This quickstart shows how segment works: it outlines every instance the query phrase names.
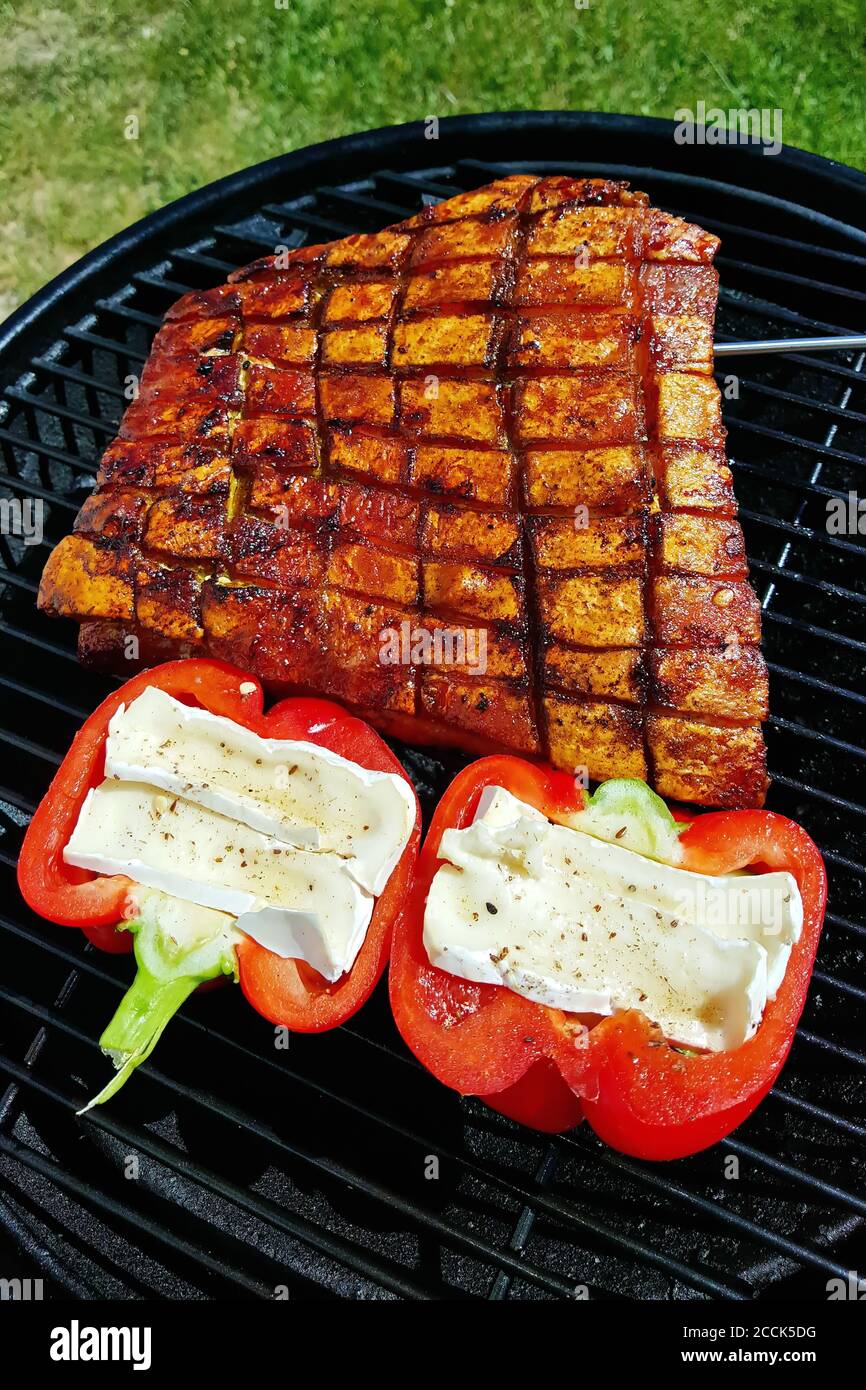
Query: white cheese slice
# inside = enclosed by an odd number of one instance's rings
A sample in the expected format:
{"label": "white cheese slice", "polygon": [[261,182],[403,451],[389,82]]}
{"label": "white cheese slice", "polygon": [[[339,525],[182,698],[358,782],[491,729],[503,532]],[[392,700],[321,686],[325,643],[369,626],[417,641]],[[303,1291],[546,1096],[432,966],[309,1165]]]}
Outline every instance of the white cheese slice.
{"label": "white cheese slice", "polygon": [[154,786],[228,817],[285,843],[333,852],[345,858],[348,871],[368,893],[381,894],[409,839],[415,820],[415,802],[407,782],[398,775],[368,770],[323,747],[308,741],[265,739],[231,720],[185,705],[157,687],[149,687],[127,707],[121,706],[111,720],[106,743],[105,777]]}
{"label": "white cheese slice", "polygon": [[499,827],[515,822],[523,817],[546,823],[548,818],[535,807],[520,800],[507,790],[494,784],[483,787],[473,821],[482,821],[492,827]]}
{"label": "white cheese slice", "polygon": [[768,997],[773,997],[802,926],[802,905],[795,880],[789,874],[712,878],[663,865],[633,851],[549,821],[539,812],[497,787],[483,798],[473,826],[444,833],[439,854],[445,861],[433,879],[425,910],[424,943],[430,962],[463,978],[506,986],[539,1003],[576,1013],[609,1014],[620,1008],[639,1008],[658,1024],[670,1040],[712,1052],[736,1047],[755,1033]]}
{"label": "white cheese slice", "polygon": [[[767,997],[774,998],[785,972],[793,944],[799,939],[803,923],[803,904],[795,878],[787,872],[772,872],[761,875],[739,874],[716,876],[703,875],[670,866],[659,865],[660,873],[652,874],[652,867],[659,862],[607,841],[613,852],[608,861],[630,874],[629,865],[643,865],[657,887],[659,908],[672,914],[678,920],[692,920],[719,936],[729,939],[757,939],[768,955]],[[495,827],[512,823],[523,817],[549,823],[542,812],[500,787],[485,787],[474,819]]]}
{"label": "white cheese slice", "polygon": [[99,873],[126,875],[139,884],[235,917],[238,928],[280,956],[304,959],[331,983],[350,970],[364,941],[375,901],[347,870],[347,862],[334,853],[295,847],[194,803],[138,783],[106,781],[89,792],[64,855],[64,862]]}

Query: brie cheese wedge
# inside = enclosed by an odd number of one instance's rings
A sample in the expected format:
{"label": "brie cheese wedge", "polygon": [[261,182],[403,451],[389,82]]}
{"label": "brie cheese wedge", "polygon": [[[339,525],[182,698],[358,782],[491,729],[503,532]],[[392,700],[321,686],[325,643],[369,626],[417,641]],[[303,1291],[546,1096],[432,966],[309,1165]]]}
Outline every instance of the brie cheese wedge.
{"label": "brie cheese wedge", "polygon": [[172,793],[289,844],[334,852],[346,861],[347,870],[367,892],[379,896],[408,842],[415,820],[415,801],[405,779],[392,773],[370,771],[320,745],[307,741],[264,738],[234,721],[184,704],[157,687],[149,687],[126,707],[120,706],[109,724],[105,755],[106,778],[141,783]]}
{"label": "brie cheese wedge", "polygon": [[375,899],[360,886],[337,854],[294,847],[194,803],[139,783],[106,781],[89,792],[64,855],[65,862],[100,874],[123,874],[139,884],[236,918],[238,928],[280,956],[304,959],[331,983],[350,970],[364,941]]}
{"label": "brie cheese wedge", "polygon": [[447,829],[440,844],[441,865],[432,882],[425,909],[424,944],[431,963],[462,978],[507,987],[539,1003],[579,1014],[606,1015],[623,1008],[639,1009],[660,1026],[669,1041],[714,1052],[736,1047],[755,1034],[768,998],[775,996],[802,925],[802,904],[795,879],[787,873],[710,877],[681,870],[548,819],[541,812],[498,787],[484,792],[474,823],[464,830]]}

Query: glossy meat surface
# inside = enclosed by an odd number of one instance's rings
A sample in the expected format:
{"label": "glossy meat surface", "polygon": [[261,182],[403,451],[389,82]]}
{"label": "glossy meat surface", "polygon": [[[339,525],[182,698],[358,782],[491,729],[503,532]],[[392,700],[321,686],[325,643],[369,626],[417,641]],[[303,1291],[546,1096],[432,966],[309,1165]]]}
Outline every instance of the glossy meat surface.
{"label": "glossy meat surface", "polygon": [[102,458],[97,489],[45,566],[39,601],[44,610],[81,621],[80,658],[122,673],[171,656],[206,652],[253,670],[275,691],[331,694],[399,738],[544,757],[588,777],[646,776],[663,795],[710,806],[760,805],[767,785],[761,722],[767,714],[767,676],[760,650],[760,609],[749,582],[712,367],[716,237],[648,206],[646,196],[609,181],[515,176],[436,205],[392,229],[258,261],[215,290],[187,295],[168,312],[116,440]]}

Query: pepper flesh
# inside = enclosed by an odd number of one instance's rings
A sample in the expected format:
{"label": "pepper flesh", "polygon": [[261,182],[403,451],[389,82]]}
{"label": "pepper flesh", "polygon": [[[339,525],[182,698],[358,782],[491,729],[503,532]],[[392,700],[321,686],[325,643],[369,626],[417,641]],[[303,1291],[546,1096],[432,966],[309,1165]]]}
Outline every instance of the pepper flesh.
{"label": "pepper flesh", "polygon": [[[803,829],[785,818],[762,810],[701,814],[691,823],[680,821],[670,839],[679,868],[717,875],[748,868],[786,870],[795,877],[803,900],[804,924],[776,997],[768,1003],[755,1037],[730,1052],[691,1055],[668,1044],[657,1027],[637,1010],[620,1011],[587,1028],[579,1018],[532,1002],[503,987],[464,981],[430,965],[422,942],[424,909],[444,830],[470,825],[484,786],[501,786],[555,820],[567,819],[594,806],[570,777],[510,756],[482,759],[459,773],[440,802],[419,858],[409,903],[395,934],[389,973],[392,1008],[399,1030],[411,1050],[442,1082],[462,1093],[476,1095],[501,1112],[541,1130],[559,1132],[586,1118],[599,1136],[618,1150],[639,1158],[670,1159],[694,1153],[725,1137],[754,1109],[773,1084],[788,1054],[805,999],[821,928],[826,898],[826,875],[819,851]],[[623,824],[640,804],[632,788],[623,792]],[[655,845],[665,841],[664,818],[660,816],[644,837]],[[597,795],[596,806],[610,802],[609,794]]]}
{"label": "pepper flesh", "polygon": [[[234,665],[207,659],[188,659],[162,664],[138,675],[107,697],[82,727],[30,823],[19,858],[18,881],[23,896],[33,911],[58,924],[78,927],[103,950],[130,951],[134,942],[123,918],[134,915],[129,878],[98,876],[65,864],[62,857],[88,791],[103,780],[105,743],[109,722],[121,704],[129,704],[149,686],[156,686],[179,699],[236,721],[264,737],[313,741],[368,768],[407,777],[402,767],[378,735],[366,724],[331,701],[303,698],[284,700],[264,713],[262,685]],[[364,943],[351,971],[331,985],[305,963],[282,959],[248,937],[237,948],[238,977],[246,998],[261,1015],[296,1031],[321,1031],[337,1026],[355,1013],[369,996],[387,964],[393,921],[403,904],[420,836],[418,805],[413,833],[383,892],[377,899]]]}

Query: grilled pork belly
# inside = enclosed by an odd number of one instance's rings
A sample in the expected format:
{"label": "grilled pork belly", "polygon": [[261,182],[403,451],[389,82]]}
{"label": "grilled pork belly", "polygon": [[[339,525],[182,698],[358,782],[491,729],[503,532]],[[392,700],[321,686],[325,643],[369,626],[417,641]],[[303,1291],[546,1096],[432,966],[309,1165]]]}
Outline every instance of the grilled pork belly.
{"label": "grilled pork belly", "polygon": [[662,795],[706,805],[759,806],[765,793],[766,668],[760,653],[760,608],[749,583],[712,367],[717,238],[649,206],[646,196],[614,181],[514,176],[432,207],[394,228],[255,262],[212,291],[188,294],[168,312],[116,440],[103,455],[96,490],[48,561],[38,597],[42,610],[80,620],[80,658],[121,673],[171,656],[206,653],[250,669],[275,693],[312,692],[336,697],[394,736],[481,751],[512,749],[597,778],[646,777]]}

